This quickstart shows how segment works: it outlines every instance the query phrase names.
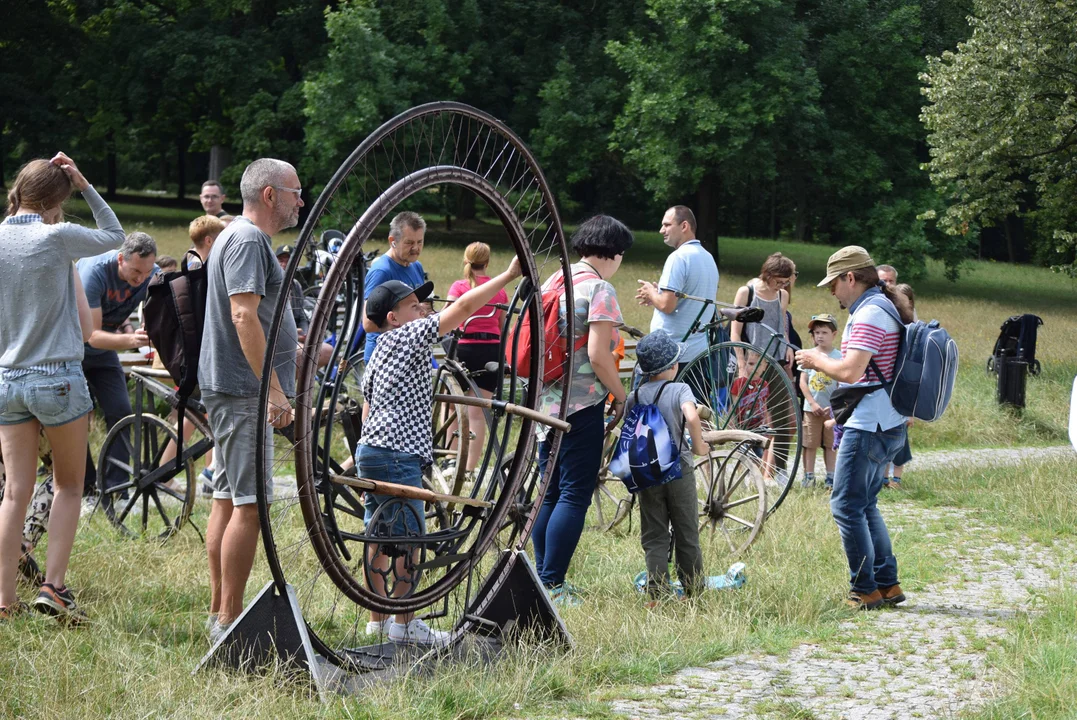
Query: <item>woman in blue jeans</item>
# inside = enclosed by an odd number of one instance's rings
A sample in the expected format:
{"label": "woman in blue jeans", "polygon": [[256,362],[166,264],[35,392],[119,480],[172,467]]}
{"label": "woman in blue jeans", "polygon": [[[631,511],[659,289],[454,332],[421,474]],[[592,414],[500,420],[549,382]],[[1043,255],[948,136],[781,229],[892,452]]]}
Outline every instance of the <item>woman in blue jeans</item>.
{"label": "woman in blue jeans", "polygon": [[[39,434],[42,427],[53,451],[55,492],[49,520],[45,579],[33,604],[37,610],[76,624],[85,618],[64,582],[81,505],[91,399],[81,365],[87,328],[79,309],[89,312],[72,268],[72,261],[119,247],[125,236],[115,215],[68,157],[60,153],[51,160],[33,160],[21,169],[9,194],[8,215],[0,226],[0,306],[0,408],[0,438],[7,476],[3,501],[0,505],[0,623],[26,610],[15,591],[24,516],[35,487]],[[62,222],[62,205],[74,188],[82,192],[99,226],[97,230]]]}
{"label": "woman in blue jeans", "polygon": [[[576,605],[579,601],[565,581],[566,573],[580,538],[600,470],[605,424],[607,397],[612,394],[611,424],[616,423],[623,413],[626,394],[620,381],[612,352],[616,345],[615,329],[623,323],[615,289],[609,281],[619,269],[625,252],[633,243],[633,235],[625,225],[612,217],[600,215],[583,222],[571,238],[571,245],[581,260],[571,266],[574,304],[574,349],[573,375],[544,387],[540,407],[549,414],[558,415],[567,380],[570,392],[566,419],[571,425],[571,431],[562,437],[552,476],[532,532],[538,574],[557,605]],[[539,447],[539,469],[544,475],[550,459],[551,442],[547,438]],[[556,275],[547,280],[544,289],[557,279]]]}
{"label": "woman in blue jeans", "polygon": [[840,533],[849,566],[851,590],[847,604],[856,609],[875,609],[883,605],[895,605],[906,600],[898,581],[898,567],[886,525],[877,506],[877,496],[883,486],[886,466],[907,447],[906,418],[896,412],[880,382],[892,380],[903,329],[885,308],[892,305],[905,323],[913,318],[906,300],[879,281],[874,262],[862,247],[848,246],[831,255],[827,265],[827,274],[819,286],[828,286],[842,308],[848,308],[850,316],[842,337],[841,360],[833,359],[814,349],[796,352],[796,361],[803,370],[819,370],[846,385],[863,386],[865,393],[847,420],[837,456],[830,508]]}

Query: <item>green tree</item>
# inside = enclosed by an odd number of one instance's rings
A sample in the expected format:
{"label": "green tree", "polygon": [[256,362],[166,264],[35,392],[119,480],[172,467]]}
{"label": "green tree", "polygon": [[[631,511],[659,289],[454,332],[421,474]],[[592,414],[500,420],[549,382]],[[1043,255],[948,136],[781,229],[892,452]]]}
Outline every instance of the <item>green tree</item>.
{"label": "green tree", "polygon": [[26,0],[19,3],[19,8],[6,13],[0,27],[0,185],[16,170],[4,161],[11,157],[18,161],[37,156],[49,156],[62,149],[73,152],[72,147],[65,142],[75,130],[62,100],[73,88],[75,81],[67,67],[69,60],[82,44],[76,22],[64,3],[47,0]]}
{"label": "green tree", "polygon": [[646,187],[658,198],[678,199],[694,193],[701,240],[716,254],[719,210],[723,187],[743,183],[760,170],[773,174],[775,154],[772,130],[781,119],[809,113],[819,94],[818,78],[804,61],[805,33],[794,17],[795,5],[777,0],[747,0],[722,4],[677,0],[647,0],[647,12],[650,28],[609,44],[609,52],[629,77],[627,102],[617,118],[611,142],[643,176]]}
{"label": "green tree", "polygon": [[972,36],[955,50],[930,59],[922,78],[928,103],[921,115],[928,132],[931,158],[925,166],[947,203],[938,217],[939,226],[956,237],[974,232],[978,225],[989,226],[1006,222],[1011,215],[1031,214],[1039,234],[1063,251],[1068,271],[1075,272],[1072,250],[1077,239],[1077,208],[1073,201],[1077,188],[1077,3],[1073,0],[977,0],[971,22]]}

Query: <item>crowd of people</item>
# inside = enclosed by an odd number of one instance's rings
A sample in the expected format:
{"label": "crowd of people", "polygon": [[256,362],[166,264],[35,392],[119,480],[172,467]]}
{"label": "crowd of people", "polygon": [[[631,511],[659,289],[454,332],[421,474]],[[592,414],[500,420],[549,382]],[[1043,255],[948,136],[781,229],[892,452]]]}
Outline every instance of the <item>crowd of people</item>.
{"label": "crowd of people", "polygon": [[[96,484],[115,488],[128,461],[125,444],[117,443],[105,468],[95,468],[88,450],[86,417],[96,401],[109,428],[132,410],[117,352],[148,346],[148,336],[128,321],[155,273],[184,261],[159,255],[153,239],[141,231],[125,235],[114,213],[63,153],[24,166],[11,189],[0,245],[12,262],[0,265],[0,302],[26,309],[0,318],[0,442],[7,479],[0,511],[0,621],[27,609],[15,594],[24,516],[35,486],[40,431],[52,445],[55,496],[50,513],[48,554],[35,608],[77,623],[86,618],[64,581],[84,490]],[[567,578],[600,472],[604,438],[635,405],[655,405],[673,437],[682,471],[675,480],[640,491],[641,539],[648,572],[649,603],[661,602],[671,591],[667,561],[672,545],[684,593],[698,593],[703,579],[692,455],[705,455],[697,389],[679,370],[708,352],[707,335],[696,331],[714,319],[720,271],[700,243],[693,211],[679,204],[666,210],[659,230],[670,249],[657,282],[639,279],[635,301],[652,309],[651,332],[639,342],[631,393],[620,380],[616,359],[623,316],[613,279],[635,240],[631,230],[615,218],[600,214],[581,223],[570,239],[576,263],[544,280],[543,292],[559,291],[562,317],[571,311],[575,336],[566,344],[576,370],[541,387],[539,410],[558,417],[567,391],[564,418],[571,426],[554,451],[553,437],[539,436],[538,465],[550,478],[531,533],[537,574],[555,604],[569,607],[584,602]],[[273,237],[296,224],[304,201],[296,169],[284,161],[266,158],[250,163],[240,180],[243,214],[229,217],[220,205],[226,197],[219,181],[206,181],[199,197],[206,214],[190,223],[191,251],[207,266],[208,294],[198,380],[217,454],[202,476],[212,500],[206,538],[211,595],[207,627],[214,640],[240,615],[258,541],[255,463],[260,451],[273,469],[272,432],[258,448],[256,423],[261,415],[277,430],[294,421],[296,348],[309,329],[299,304],[302,289],[284,285],[284,272],[294,248],[272,246]],[[758,276],[735,292],[735,305],[760,309],[762,323],[732,323],[731,337],[758,350],[734,352],[734,391],[757,393],[766,412],[766,387],[752,387],[754,367],[763,356],[787,373],[803,396],[805,485],[814,484],[816,452],[822,447],[831,507],[850,566],[851,606],[868,609],[904,600],[887,531],[875,500],[884,485],[897,486],[908,452],[907,419],[896,413],[885,391],[871,384],[892,379],[902,327],[869,298],[880,295],[908,322],[913,316],[911,287],[898,285],[894,268],[876,265],[865,250],[852,245],[831,255],[822,283],[850,315],[839,340],[837,318],[822,308],[804,325],[814,347],[801,349],[789,301],[799,273],[793,260],[776,252],[765,259]],[[424,467],[433,462],[431,370],[435,343],[459,328],[458,356],[485,398],[497,392],[501,378],[486,369],[498,357],[507,285],[522,274],[517,258],[498,274],[490,273],[490,247],[474,242],[464,252],[462,277],[447,290],[448,305],[436,313],[429,302],[433,289],[420,262],[427,225],[421,215],[405,210],[390,220],[389,249],[367,272],[362,322],[366,365],[362,432],[353,459],[361,478],[420,487]],[[439,644],[447,637],[412,615],[372,615],[366,630],[395,642]],[[291,298],[294,312],[285,314],[276,343],[266,414],[258,401],[270,324],[280,299]],[[73,189],[81,192],[94,214],[97,230],[63,222],[61,205]],[[838,384],[869,388],[850,415],[836,419],[830,398]],[[480,410],[472,420],[467,472],[474,472],[485,441]],[[375,544],[367,548],[375,582],[405,558],[382,556]],[[422,531],[423,505],[395,518],[401,532]],[[367,522],[389,498],[368,491],[364,498]],[[407,581],[374,588],[375,592],[407,592]],[[572,283],[573,307],[566,308],[564,286]],[[763,466],[787,472],[764,455]]]}

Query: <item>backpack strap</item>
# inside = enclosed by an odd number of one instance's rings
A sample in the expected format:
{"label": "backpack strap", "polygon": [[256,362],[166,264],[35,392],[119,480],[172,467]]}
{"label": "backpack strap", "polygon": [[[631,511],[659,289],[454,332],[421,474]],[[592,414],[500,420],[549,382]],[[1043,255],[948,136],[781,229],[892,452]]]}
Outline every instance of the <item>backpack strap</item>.
{"label": "backpack strap", "polygon": [[[590,279],[602,280],[601,276],[594,272],[589,270],[582,270],[572,274],[572,282],[573,288],[581,282]],[[575,341],[572,346],[574,351],[581,349],[587,342],[589,338],[589,331],[585,327],[585,331],[582,336]],[[563,297],[565,286],[565,277],[563,272],[554,282],[556,286],[551,285],[550,290],[556,289]],[[565,313],[569,312],[566,301]]]}
{"label": "backpack strap", "polygon": [[751,280],[749,280],[746,286],[748,290],[748,298],[746,306],[750,307],[753,302],[755,297],[755,293],[753,285]]}
{"label": "backpack strap", "polygon": [[[904,333],[905,325],[902,321],[900,315],[892,302],[882,293],[868,298],[864,304],[877,307],[887,313],[887,315],[896,321],[899,327],[899,354],[900,352],[900,346],[905,342]],[[875,360],[874,355],[869,361],[869,367],[876,375],[879,380],[889,393],[891,389],[893,378],[887,380]]]}
{"label": "backpack strap", "polygon": [[[682,423],[680,432],[677,438],[677,452],[679,456],[683,446],[684,432],[685,425],[687,424],[682,411]],[[652,404],[657,406],[661,395],[669,384],[674,381],[663,381],[663,383],[652,402]],[[636,401],[638,404],[638,387],[636,391]]]}

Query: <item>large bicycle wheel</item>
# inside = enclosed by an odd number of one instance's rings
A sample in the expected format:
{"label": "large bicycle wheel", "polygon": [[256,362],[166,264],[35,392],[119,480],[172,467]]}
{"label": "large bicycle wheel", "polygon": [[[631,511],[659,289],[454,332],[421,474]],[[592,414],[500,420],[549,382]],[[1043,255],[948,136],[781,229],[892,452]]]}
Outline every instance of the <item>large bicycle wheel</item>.
{"label": "large bicycle wheel", "polygon": [[[768,513],[772,513],[781,505],[794,481],[798,468],[801,449],[801,418],[800,407],[790,379],[782,366],[753,346],[736,342],[725,342],[710,347],[708,351],[681,369],[677,379],[690,385],[698,402],[710,408],[712,417],[703,421],[704,428],[717,430],[734,429],[751,431],[768,439],[761,458],[763,478],[767,486]],[[737,368],[737,350],[746,360],[744,368]]]}
{"label": "large bicycle wheel", "polygon": [[[478,195],[500,220],[523,267],[523,280],[513,292],[502,335],[522,323],[523,309],[538,310],[542,280],[570,266],[553,195],[525,145],[498,121],[469,107],[453,103],[438,103],[410,110],[377,130],[347,159],[313,205],[283,282],[290,283],[305,247],[322,231],[338,227],[347,238],[321,286],[306,343],[297,359],[295,440],[278,444],[273,468],[258,458],[260,516],[267,559],[277,588],[293,585],[316,651],[333,663],[359,671],[379,666],[375,654],[362,650],[385,639],[365,636],[367,611],[391,614],[417,612],[435,628],[451,632],[454,641],[471,628],[499,585],[509,576],[512,558],[497,551],[523,547],[545,486],[531,471],[535,445],[534,420],[502,407],[490,420],[490,438],[475,480],[464,485],[443,522],[427,516],[425,532],[411,531],[395,538],[395,521],[368,528],[357,509],[362,480],[333,470],[333,464],[319,459],[326,413],[318,409],[320,390],[315,344],[330,328],[345,281],[377,227],[419,194],[442,192],[451,184]],[[375,592],[365,561],[368,549],[392,546],[395,558],[412,576],[397,595]],[[537,408],[542,339],[533,348],[529,374],[508,373],[505,387],[495,399],[512,398],[525,409]],[[266,504],[265,483],[293,465],[296,485],[277,484],[274,504]],[[267,338],[267,347],[275,348],[286,306],[279,302]],[[540,336],[537,311],[528,314],[533,337]],[[327,511],[327,499],[350,508]],[[393,513],[415,517],[396,502]],[[267,353],[264,368],[273,367],[274,357]],[[264,408],[269,388],[265,383],[261,397]],[[331,414],[337,405],[331,401],[325,407]],[[555,448],[561,433],[552,431]],[[558,410],[563,417],[566,397]],[[517,451],[508,458],[505,447]]]}

